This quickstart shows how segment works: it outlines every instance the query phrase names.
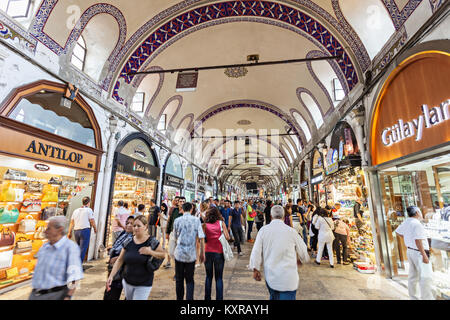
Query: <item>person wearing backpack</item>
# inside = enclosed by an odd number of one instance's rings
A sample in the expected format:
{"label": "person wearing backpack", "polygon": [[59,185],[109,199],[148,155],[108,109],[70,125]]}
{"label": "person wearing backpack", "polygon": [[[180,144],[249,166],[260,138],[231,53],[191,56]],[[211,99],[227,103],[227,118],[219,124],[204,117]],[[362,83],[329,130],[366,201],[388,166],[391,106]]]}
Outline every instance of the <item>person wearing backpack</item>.
{"label": "person wearing backpack", "polygon": [[323,251],[326,244],[329,255],[330,268],[334,268],[333,246],[334,236],[333,232],[334,228],[334,224],[331,218],[331,213],[324,209],[320,209],[319,214],[314,217],[313,223],[318,230],[319,231],[318,236],[318,253],[316,257],[315,264],[320,265],[321,260]]}
{"label": "person wearing backpack", "polygon": [[134,220],[133,228],[134,236],[128,242],[123,244],[123,248],[120,253],[119,257],[115,263],[106,284],[106,289],[108,293],[111,289],[111,285],[115,276],[123,266],[123,285],[125,292],[126,300],[148,300],[153,284],[154,270],[148,268],[148,261],[152,256],[157,259],[165,259],[165,252],[162,248],[159,242],[155,237],[151,237],[148,233],[148,222],[146,216],[139,216]]}

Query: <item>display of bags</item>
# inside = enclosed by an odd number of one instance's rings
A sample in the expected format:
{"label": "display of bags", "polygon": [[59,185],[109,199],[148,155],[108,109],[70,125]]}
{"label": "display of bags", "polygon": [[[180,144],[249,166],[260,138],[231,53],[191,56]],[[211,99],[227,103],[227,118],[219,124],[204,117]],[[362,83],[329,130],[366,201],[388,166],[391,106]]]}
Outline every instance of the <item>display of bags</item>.
{"label": "display of bags", "polygon": [[16,243],[16,246],[14,252],[15,254],[28,252],[31,251],[32,251],[32,241],[25,237],[19,237]]}
{"label": "display of bags", "polygon": [[28,199],[23,201],[21,209],[22,212],[37,212],[41,211],[41,200],[39,199]]}
{"label": "display of bags", "polygon": [[231,261],[233,258],[233,252],[231,247],[226,239],[226,238],[223,232],[222,221],[220,221],[221,236],[219,238],[220,243],[222,244],[223,252],[224,257],[225,261]]}
{"label": "display of bags", "polygon": [[15,243],[15,233],[13,232],[8,228],[4,227],[0,233],[0,247],[2,247],[13,246]]}
{"label": "display of bags", "polygon": [[15,277],[19,275],[18,269],[19,268],[16,267],[6,270],[7,275],[7,279],[10,279]]}
{"label": "display of bags", "polygon": [[4,176],[4,180],[18,180],[22,181],[26,180],[27,173],[19,171],[18,170],[8,169],[5,174]]}
{"label": "display of bags", "polygon": [[42,202],[58,202],[58,192],[50,191],[52,192],[49,192],[45,193],[42,199]]}
{"label": "display of bags", "polygon": [[27,215],[20,223],[18,231],[23,233],[34,232],[35,230],[36,224],[36,220],[34,220],[34,217],[30,215]]}
{"label": "display of bags", "polygon": [[5,202],[14,202],[16,198],[16,194],[14,186],[15,185],[9,182],[3,182],[0,197],[0,201]]}
{"label": "display of bags", "polygon": [[13,250],[8,250],[6,251],[0,251],[0,269],[10,268],[12,264],[13,256]]}
{"label": "display of bags", "polygon": [[45,227],[41,226],[40,225],[34,235],[34,239],[41,239],[39,240],[45,239],[45,237],[44,230],[45,232]]}
{"label": "display of bags", "polygon": [[19,210],[13,206],[5,206],[7,207],[0,208],[0,224],[3,224],[16,223],[19,216]]}
{"label": "display of bags", "polygon": [[27,182],[25,186],[25,189],[27,193],[38,193],[42,192],[43,185],[40,182],[36,181],[29,181],[31,182]]}

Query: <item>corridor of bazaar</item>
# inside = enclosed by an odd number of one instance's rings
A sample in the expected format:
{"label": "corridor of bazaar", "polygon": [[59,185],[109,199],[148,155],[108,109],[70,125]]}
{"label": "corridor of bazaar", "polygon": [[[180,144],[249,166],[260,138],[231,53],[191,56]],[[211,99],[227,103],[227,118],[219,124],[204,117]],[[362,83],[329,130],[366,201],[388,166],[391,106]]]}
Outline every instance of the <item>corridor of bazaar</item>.
{"label": "corridor of bazaar", "polygon": [[176,300],[181,298],[200,300],[450,300],[450,4],[444,0],[285,0],[262,1],[184,0],[133,1],[115,0],[0,0],[0,300]]}

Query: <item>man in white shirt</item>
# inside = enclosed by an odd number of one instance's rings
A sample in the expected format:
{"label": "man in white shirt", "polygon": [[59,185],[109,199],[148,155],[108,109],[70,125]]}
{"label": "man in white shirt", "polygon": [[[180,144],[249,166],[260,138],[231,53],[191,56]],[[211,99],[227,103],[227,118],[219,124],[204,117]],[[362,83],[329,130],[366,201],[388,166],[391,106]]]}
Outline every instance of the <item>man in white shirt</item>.
{"label": "man in white shirt", "polygon": [[264,273],[271,300],[295,300],[299,282],[299,278],[297,266],[298,262],[304,263],[309,262],[309,257],[306,246],[300,236],[295,230],[284,223],[284,208],[278,205],[274,205],[271,210],[271,214],[272,220],[270,224],[262,227],[257,235],[255,243],[250,258],[249,269],[253,271],[253,276],[256,281],[261,281],[261,264],[264,263]]}
{"label": "man in white shirt", "polygon": [[423,277],[422,273],[425,268],[430,268],[429,253],[429,246],[424,226],[420,222],[423,218],[420,209],[417,207],[413,206],[407,208],[408,217],[396,230],[397,235],[404,238],[404,242],[407,247],[407,255],[409,263],[408,286],[409,295],[412,300],[419,300],[417,290],[417,285],[420,284],[421,298],[423,300],[433,300],[434,298],[432,292],[432,278],[428,277]]}
{"label": "man in white shirt", "polygon": [[80,247],[80,254],[81,262],[83,262],[87,251],[89,246],[91,232],[91,228],[93,228],[95,233],[97,233],[97,229],[95,223],[94,214],[92,210],[89,206],[90,202],[90,198],[85,196],[82,200],[83,206],[77,209],[73,212],[69,228],[68,237],[70,239],[72,235],[72,229],[74,232],[76,242]]}

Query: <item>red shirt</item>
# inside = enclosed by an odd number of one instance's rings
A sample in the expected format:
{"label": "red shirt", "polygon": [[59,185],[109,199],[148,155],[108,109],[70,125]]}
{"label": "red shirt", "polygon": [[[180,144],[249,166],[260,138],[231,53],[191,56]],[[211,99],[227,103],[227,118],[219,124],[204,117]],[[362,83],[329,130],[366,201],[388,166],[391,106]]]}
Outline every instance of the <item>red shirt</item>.
{"label": "red shirt", "polygon": [[205,226],[205,235],[206,237],[205,252],[223,253],[223,249],[219,239],[221,235],[220,223],[223,222],[219,220],[214,223],[206,223]]}

